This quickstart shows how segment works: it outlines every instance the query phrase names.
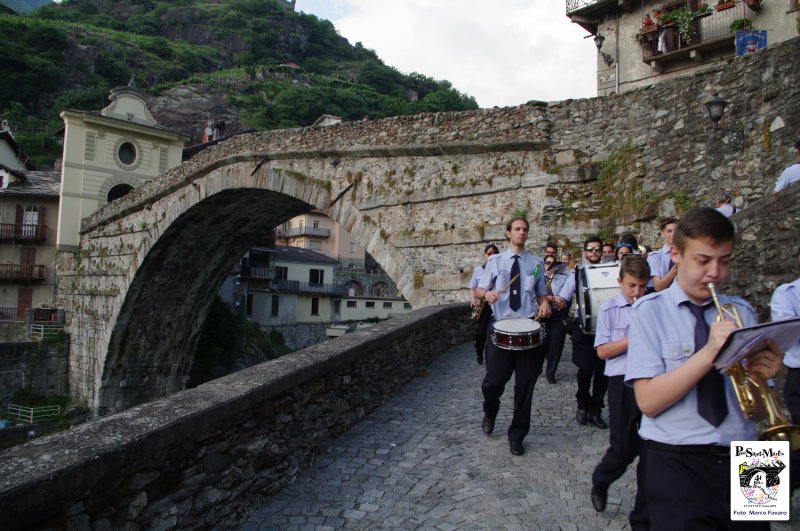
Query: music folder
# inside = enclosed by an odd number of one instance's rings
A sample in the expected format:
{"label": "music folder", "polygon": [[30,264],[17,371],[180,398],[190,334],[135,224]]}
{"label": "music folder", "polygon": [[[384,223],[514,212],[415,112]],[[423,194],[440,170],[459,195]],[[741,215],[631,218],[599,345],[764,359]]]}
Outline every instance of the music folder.
{"label": "music folder", "polygon": [[715,359],[714,364],[717,369],[724,371],[743,358],[752,353],[766,349],[766,342],[769,338],[774,341],[781,352],[787,351],[800,340],[800,316],[786,319],[759,324],[734,330],[729,336]]}

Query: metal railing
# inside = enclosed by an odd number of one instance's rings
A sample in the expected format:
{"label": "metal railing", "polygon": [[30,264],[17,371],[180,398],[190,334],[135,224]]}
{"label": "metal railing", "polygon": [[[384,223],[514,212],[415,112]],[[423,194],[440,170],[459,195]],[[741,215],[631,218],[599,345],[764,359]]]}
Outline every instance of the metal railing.
{"label": "metal railing", "polygon": [[0,307],[0,321],[22,321],[24,317],[24,309],[20,309],[16,307]]}
{"label": "metal railing", "polygon": [[46,272],[46,265],[22,264],[0,264],[0,279],[13,280],[44,280]]}
{"label": "metal railing", "polygon": [[40,240],[46,240],[47,226],[38,224],[22,224],[0,223],[0,239],[17,239]]}
{"label": "metal railing", "polygon": [[42,341],[42,340],[55,338],[64,332],[64,324],[55,324],[33,323],[30,327],[29,337],[35,340]]}
{"label": "metal railing", "polygon": [[61,413],[61,406],[57,405],[52,406],[30,407],[13,404],[8,404],[7,418],[14,421],[32,424],[40,422],[45,422],[51,420],[56,417]]}
{"label": "metal railing", "polygon": [[272,279],[275,275],[275,267],[257,267],[244,265],[240,267],[240,277],[248,279]]}
{"label": "metal railing", "polygon": [[293,291],[307,293],[314,293],[338,295],[344,295],[347,291],[346,286],[337,284],[316,284],[290,280],[277,280],[272,280],[271,287],[278,290],[289,291]]}
{"label": "metal railing", "polygon": [[300,236],[330,237],[330,229],[317,228],[306,226],[301,227],[284,229],[286,228],[277,228],[275,231],[276,237],[281,238]]}
{"label": "metal railing", "polygon": [[617,0],[566,0],[566,14],[569,15],[578,11],[580,11],[588,7],[591,7],[603,4],[608,4],[617,5]]}

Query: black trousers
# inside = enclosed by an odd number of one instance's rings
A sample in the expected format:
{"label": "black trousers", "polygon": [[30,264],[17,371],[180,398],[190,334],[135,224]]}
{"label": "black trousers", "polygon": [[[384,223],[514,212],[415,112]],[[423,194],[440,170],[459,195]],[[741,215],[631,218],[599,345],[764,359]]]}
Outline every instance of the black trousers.
{"label": "black trousers", "polygon": [[592,478],[593,485],[606,489],[626,472],[628,466],[639,456],[637,468],[637,491],[633,509],[628,518],[632,529],[649,530],[649,514],[647,507],[644,482],[646,463],[646,453],[638,433],[641,414],[637,406],[633,389],[624,385],[624,375],[609,377],[608,395],[609,439],[610,446],[593,473]]}
{"label": "black trousers", "polygon": [[[789,368],[787,374],[784,386],[784,398],[785,404],[790,413],[791,421],[794,424],[800,424],[800,368]],[[791,453],[790,458],[790,465],[791,469],[790,482],[792,490],[800,487],[800,450]]]}
{"label": "black trousers", "polygon": [[573,328],[572,338],[573,352],[573,361],[578,368],[577,375],[578,389],[576,393],[577,404],[579,408],[587,410],[590,416],[599,416],[604,405],[605,396],[608,386],[608,377],[604,375],[605,361],[599,358],[594,348],[595,335],[584,334],[577,322]]}
{"label": "black trousers", "polygon": [[489,340],[486,344],[486,373],[482,385],[484,400],[483,407],[485,415],[492,419],[496,419],[500,406],[500,399],[509,380],[514,374],[514,389],[513,412],[512,420],[508,429],[508,441],[522,441],[529,432],[530,427],[532,396],[536,382],[542,371],[544,360],[546,353],[544,345],[528,350],[509,350],[498,348]]}
{"label": "black trousers", "polygon": [[477,355],[483,355],[484,350],[487,339],[487,332],[489,323],[492,321],[492,311],[491,306],[487,303],[483,309],[480,318],[474,321],[473,324],[475,331],[475,349]]}
{"label": "black trousers", "polygon": [[647,448],[646,493],[652,531],[699,530],[770,530],[770,522],[754,521],[730,521],[730,457],[704,454],[693,454]]}
{"label": "black trousers", "polygon": [[547,351],[546,356],[546,376],[549,378],[555,378],[557,370],[561,357],[566,337],[566,330],[561,312],[553,308],[551,317],[541,320],[542,324],[546,332],[545,342]]}

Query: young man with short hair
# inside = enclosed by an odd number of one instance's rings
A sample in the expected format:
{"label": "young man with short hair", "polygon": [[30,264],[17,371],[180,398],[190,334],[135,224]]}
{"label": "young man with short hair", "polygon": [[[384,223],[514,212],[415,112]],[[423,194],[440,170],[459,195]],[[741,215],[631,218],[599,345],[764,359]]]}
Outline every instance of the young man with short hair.
{"label": "young man with short hair", "polygon": [[799,181],[800,181],[800,140],[798,140],[793,144],[794,152],[797,162],[786,168],[781,174],[775,185],[774,192],[779,192]]}
{"label": "young man with short hair", "polygon": [[[492,306],[494,321],[518,318],[529,319],[550,317],[551,311],[546,294],[544,263],[542,259],[525,251],[525,243],[528,237],[529,226],[526,219],[517,217],[510,220],[506,226],[505,236],[509,243],[508,249],[489,260],[476,290],[477,297],[484,297]],[[512,421],[507,430],[511,453],[516,456],[523,455],[525,451],[523,441],[529,432],[533,391],[537,380],[542,371],[546,350],[543,342],[531,348],[512,350],[499,347],[489,340],[486,346],[486,374],[482,384],[484,415],[481,428],[488,435],[493,432],[502,394],[507,383],[514,373],[514,405]]]}
{"label": "young man with short hair", "polygon": [[595,345],[598,357],[606,361],[605,374],[609,379],[608,395],[609,447],[592,474],[591,502],[599,513],[606,509],[608,487],[626,472],[628,466],[639,456],[637,468],[637,492],[633,509],[629,516],[631,530],[649,530],[649,519],[645,497],[644,486],[645,459],[642,450],[642,442],[637,432],[641,414],[637,406],[633,390],[624,384],[628,342],[627,336],[633,304],[644,295],[650,278],[650,270],[645,258],[630,254],[621,259],[618,281],[620,293],[613,299],[603,304],[598,315]]}
{"label": "young man with short hair", "polygon": [[[604,375],[605,361],[599,358],[594,347],[595,334],[586,333],[582,328],[582,323],[577,319],[572,331],[573,362],[578,368],[576,376],[578,387],[576,394],[577,405],[576,416],[577,422],[582,425],[590,424],[600,429],[606,429],[608,426],[601,416],[608,384],[608,378]],[[599,237],[591,236],[584,241],[584,261],[589,264],[596,264],[600,263],[603,244]],[[568,308],[567,301],[571,301],[575,291],[575,275],[570,275],[553,302],[558,309]]]}
{"label": "young man with short hair", "polygon": [[648,265],[650,266],[653,283],[651,287],[657,292],[665,289],[671,285],[677,273],[672,260],[670,252],[673,246],[673,237],[678,220],[673,217],[666,217],[662,219],[660,226],[660,233],[664,244],[662,248],[649,254],[648,259]]}
{"label": "young man with short hair", "polygon": [[[714,359],[736,325],[730,320],[715,322],[717,313],[708,284],[719,286],[727,280],[734,244],[734,227],[725,216],[711,208],[693,208],[683,215],[676,229],[670,254],[678,270],[674,282],[666,289],[643,298],[635,305],[631,321],[625,383],[634,387],[637,404],[643,415],[639,434],[645,443],[647,457],[645,487],[652,530],[695,529],[769,529],[769,522],[730,521],[730,442],[736,440],[756,440],[755,424],[743,417],[731,382],[713,366]],[[758,372],[766,378],[775,377],[780,367],[781,357],[774,343],[769,342],[769,349],[752,354],[747,358],[747,371]],[[751,306],[739,297],[722,295],[719,302],[736,306],[745,327],[756,324],[757,318]]]}

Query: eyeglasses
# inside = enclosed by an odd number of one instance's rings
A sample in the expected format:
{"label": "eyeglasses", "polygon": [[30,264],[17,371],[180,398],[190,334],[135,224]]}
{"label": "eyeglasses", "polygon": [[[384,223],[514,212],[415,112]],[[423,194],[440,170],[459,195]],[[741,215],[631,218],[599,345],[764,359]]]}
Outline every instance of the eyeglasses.
{"label": "eyeglasses", "polygon": [[599,253],[602,251],[602,247],[596,246],[598,247],[586,247],[585,250],[587,252],[595,252]]}
{"label": "eyeglasses", "polygon": [[618,243],[617,246],[617,248],[627,247],[628,248],[632,248],[632,244],[630,243]]}

